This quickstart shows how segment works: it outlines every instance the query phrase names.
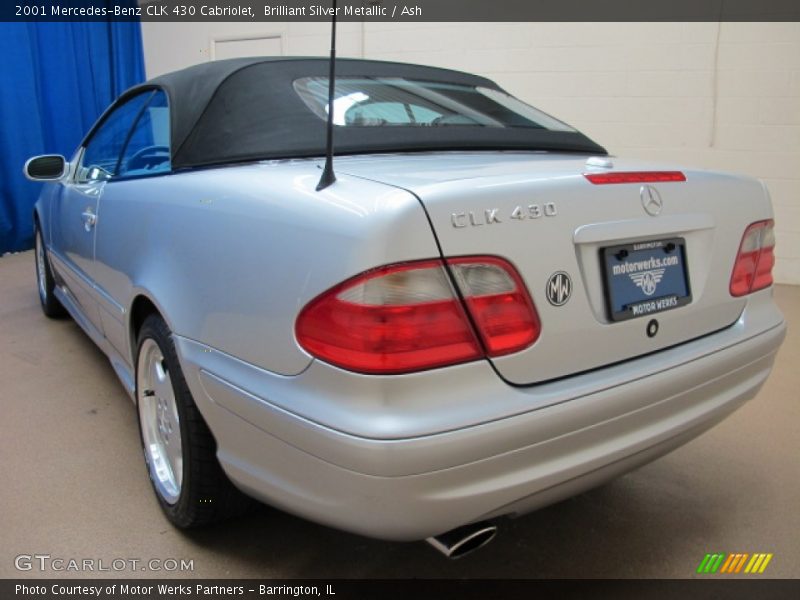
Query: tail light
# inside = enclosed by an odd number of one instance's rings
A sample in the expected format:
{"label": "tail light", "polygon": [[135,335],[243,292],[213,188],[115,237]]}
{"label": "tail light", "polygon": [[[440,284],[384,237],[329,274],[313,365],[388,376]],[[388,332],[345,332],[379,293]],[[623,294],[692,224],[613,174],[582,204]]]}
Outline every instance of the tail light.
{"label": "tail light", "polygon": [[453,272],[459,288],[488,355],[494,357],[512,353],[528,347],[538,338],[541,328],[537,312],[517,271],[507,262],[498,258],[480,257],[478,258],[458,258],[446,260]]}
{"label": "tail light", "polygon": [[773,284],[772,271],[775,262],[774,253],[775,240],[773,219],[753,223],[746,229],[741,242],[732,273],[730,284],[730,293],[734,296],[742,296],[768,287]]}
{"label": "tail light", "polygon": [[453,288],[444,261],[438,259],[385,266],[359,275],[314,298],[301,312],[296,323],[296,336],[301,346],[314,356],[348,370],[376,374],[402,373],[427,369],[516,352],[532,344],[539,337],[540,325],[535,308],[516,270],[506,261],[493,257],[464,257],[447,260],[456,281],[463,303]]}

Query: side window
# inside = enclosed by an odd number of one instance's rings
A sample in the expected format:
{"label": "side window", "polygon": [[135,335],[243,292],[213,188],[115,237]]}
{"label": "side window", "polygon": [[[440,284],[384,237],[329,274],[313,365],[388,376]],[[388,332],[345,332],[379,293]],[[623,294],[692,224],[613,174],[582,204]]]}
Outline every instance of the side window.
{"label": "side window", "polygon": [[84,151],[76,177],[79,182],[108,180],[115,175],[118,160],[129,133],[136,119],[147,102],[152,97],[152,92],[146,92],[136,96],[117,108],[103,123],[90,139]]}
{"label": "side window", "polygon": [[80,182],[108,180],[116,176],[127,176],[158,173],[170,170],[169,131],[169,117],[167,100],[164,91],[145,92],[131,99],[116,109],[105,121],[87,143],[75,178]]}
{"label": "side window", "polygon": [[166,172],[171,170],[169,136],[169,112],[166,94],[162,91],[158,91],[153,96],[135,126],[126,147],[122,151],[118,176],[132,176],[154,174]]}

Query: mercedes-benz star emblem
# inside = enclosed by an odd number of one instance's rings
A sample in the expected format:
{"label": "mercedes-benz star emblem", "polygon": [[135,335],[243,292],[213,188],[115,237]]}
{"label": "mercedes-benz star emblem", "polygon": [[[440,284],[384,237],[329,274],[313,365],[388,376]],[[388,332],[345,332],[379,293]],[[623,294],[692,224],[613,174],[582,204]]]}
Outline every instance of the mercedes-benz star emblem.
{"label": "mercedes-benz star emblem", "polygon": [[649,185],[643,185],[640,190],[640,196],[642,205],[644,209],[649,215],[654,216],[659,215],[663,208],[663,201],[658,191],[653,187]]}
{"label": "mercedes-benz star emblem", "polygon": [[549,302],[555,306],[562,306],[569,300],[572,289],[572,283],[568,274],[562,271],[555,273],[549,278],[546,289],[546,295]]}

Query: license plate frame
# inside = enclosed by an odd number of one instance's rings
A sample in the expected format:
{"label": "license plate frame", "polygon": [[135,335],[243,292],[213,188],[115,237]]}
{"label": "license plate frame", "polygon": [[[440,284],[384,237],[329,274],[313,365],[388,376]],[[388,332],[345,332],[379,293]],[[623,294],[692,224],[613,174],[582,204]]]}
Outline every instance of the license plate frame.
{"label": "license plate frame", "polygon": [[686,242],[684,238],[677,237],[664,239],[643,241],[600,248],[605,298],[608,318],[613,322],[624,321],[664,312],[689,304],[692,300],[686,257]]}

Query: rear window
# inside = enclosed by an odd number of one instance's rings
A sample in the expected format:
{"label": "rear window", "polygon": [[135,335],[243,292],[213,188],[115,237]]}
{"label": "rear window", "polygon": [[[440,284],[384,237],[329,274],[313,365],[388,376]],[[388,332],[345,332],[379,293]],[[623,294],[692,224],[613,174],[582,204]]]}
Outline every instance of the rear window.
{"label": "rear window", "polygon": [[[490,88],[398,78],[336,78],[333,121],[335,125],[345,127],[425,127],[464,126],[498,128],[526,128],[574,132],[573,128],[509,95]],[[294,88],[303,101],[320,119],[327,120],[328,110],[328,77],[307,77],[293,81]]]}

